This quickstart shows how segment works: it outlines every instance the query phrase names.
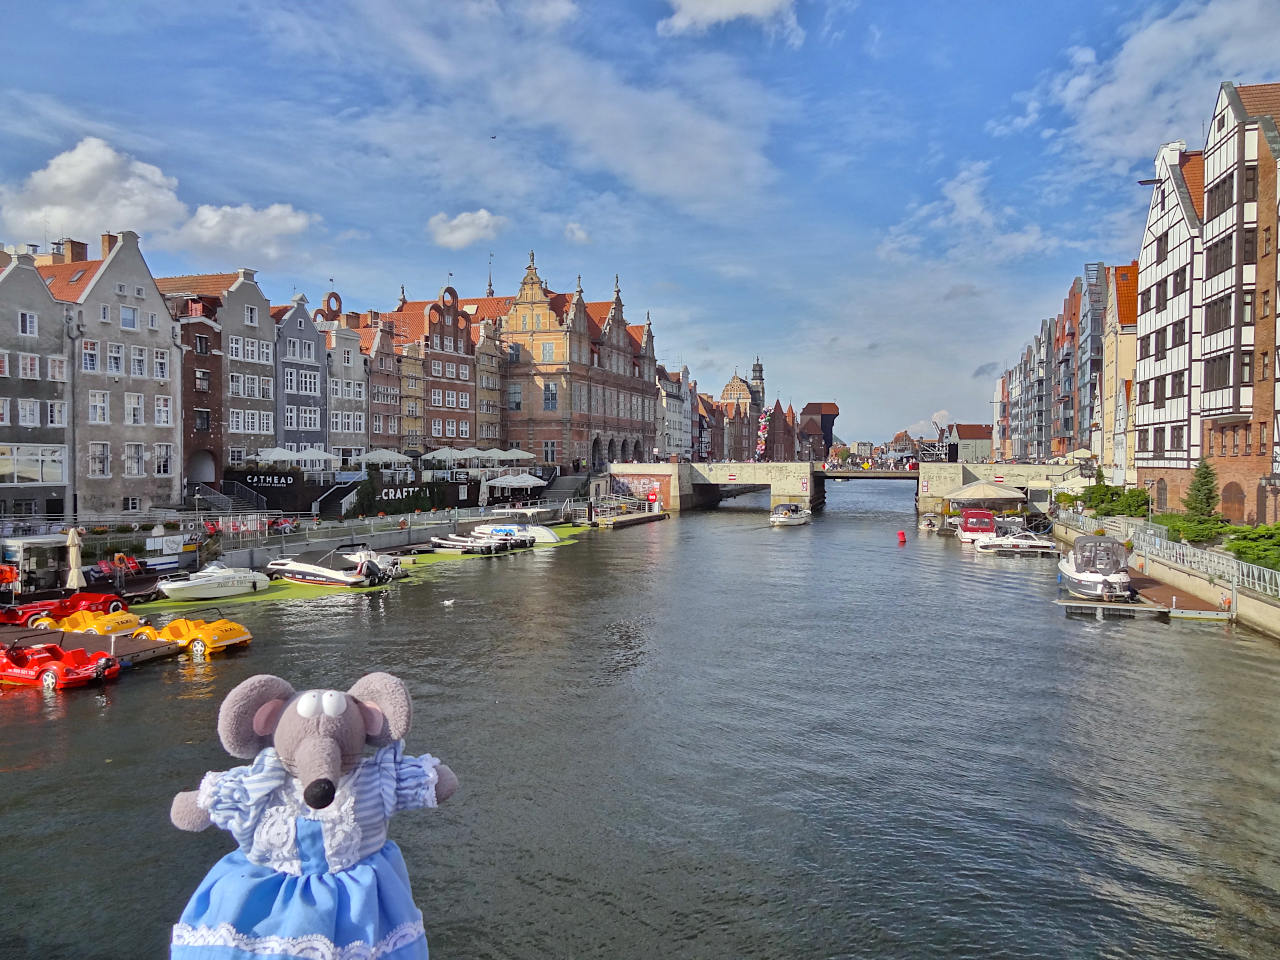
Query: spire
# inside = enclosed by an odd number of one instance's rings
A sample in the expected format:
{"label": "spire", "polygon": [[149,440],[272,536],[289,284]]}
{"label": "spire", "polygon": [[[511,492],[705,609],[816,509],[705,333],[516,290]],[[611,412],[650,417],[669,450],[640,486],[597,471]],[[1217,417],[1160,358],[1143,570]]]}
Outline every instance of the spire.
{"label": "spire", "polygon": [[615,273],[615,298],[620,298],[620,290],[619,275]]}
{"label": "spire", "polygon": [[647,330],[651,330],[651,321],[650,314],[648,310],[646,310],[646,321],[645,326]]}
{"label": "spire", "polygon": [[577,276],[577,283],[576,292],[579,298],[581,298],[583,294],[583,290],[581,282],[581,276],[580,272]]}
{"label": "spire", "polygon": [[488,283],[486,289],[486,297],[494,297],[494,290],[492,284],[492,266],[490,262],[488,278]]}

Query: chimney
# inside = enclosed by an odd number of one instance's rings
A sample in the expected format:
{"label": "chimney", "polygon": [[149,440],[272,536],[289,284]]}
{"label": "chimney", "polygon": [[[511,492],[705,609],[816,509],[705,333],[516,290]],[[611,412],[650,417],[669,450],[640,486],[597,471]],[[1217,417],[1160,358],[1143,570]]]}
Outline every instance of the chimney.
{"label": "chimney", "polygon": [[352,311],[345,314],[343,318],[345,326],[354,330],[359,328],[360,324],[360,315],[356,312]]}
{"label": "chimney", "polygon": [[77,262],[84,262],[88,260],[87,243],[64,237],[62,241],[64,254],[64,262],[70,263]]}
{"label": "chimney", "polygon": [[105,233],[101,235],[101,253],[103,259],[107,258],[118,242],[118,238],[115,234]]}
{"label": "chimney", "polygon": [[39,251],[39,244],[30,243],[25,246],[27,246],[27,253],[33,256],[37,255]]}
{"label": "chimney", "polygon": [[239,280],[243,280],[251,282],[255,282],[256,273],[256,269],[252,269],[242,267],[237,269],[237,275]]}

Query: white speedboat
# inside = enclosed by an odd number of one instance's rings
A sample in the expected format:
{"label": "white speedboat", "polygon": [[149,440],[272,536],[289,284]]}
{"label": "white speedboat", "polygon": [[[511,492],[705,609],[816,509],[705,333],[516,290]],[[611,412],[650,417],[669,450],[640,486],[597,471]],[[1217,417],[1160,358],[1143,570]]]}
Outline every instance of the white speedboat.
{"label": "white speedboat", "polygon": [[268,563],[266,568],[270,576],[305,584],[352,587],[372,586],[386,582],[389,577],[373,560],[351,561],[336,550],[326,551],[317,550],[277,559]]}
{"label": "white speedboat", "polygon": [[1062,583],[1072,595],[1083,599],[1104,600],[1126,600],[1130,599],[1131,583],[1127,565],[1127,550],[1123,543],[1110,536],[1082,535],[1076,539],[1069,553],[1060,560],[1058,565]]}
{"label": "white speedboat", "polygon": [[936,532],[941,529],[943,524],[941,519],[937,513],[925,513],[919,518],[918,525],[918,530],[928,533]]}
{"label": "white speedboat", "polygon": [[1056,542],[1052,538],[1041,536],[1025,530],[976,541],[974,545],[977,551],[988,553],[993,553],[1002,556],[1055,556],[1059,553]]}
{"label": "white speedboat", "polygon": [[957,537],[963,543],[975,543],[979,541],[993,538],[997,535],[995,515],[991,511],[978,509],[964,509],[961,514],[960,522],[956,530]]}
{"label": "white speedboat", "polygon": [[207,563],[201,570],[186,576],[166,578],[159,581],[157,587],[169,600],[207,600],[229,597],[264,589],[269,585],[269,577],[251,569],[229,567],[218,561]]}
{"label": "white speedboat", "polygon": [[542,543],[553,543],[560,542],[561,538],[552,530],[545,526],[531,523],[511,522],[503,523],[482,523],[473,528],[474,532],[483,535],[513,536],[518,538],[532,536],[535,542]]}
{"label": "white speedboat", "polygon": [[403,570],[399,559],[390,555],[378,553],[366,543],[349,543],[341,544],[336,548],[337,552],[347,559],[358,565],[363,562],[372,561],[389,579],[400,579],[407,576],[407,571]]}
{"label": "white speedboat", "polygon": [[797,503],[783,503],[774,506],[769,517],[769,523],[773,526],[782,526],[801,525],[809,523],[813,512]]}

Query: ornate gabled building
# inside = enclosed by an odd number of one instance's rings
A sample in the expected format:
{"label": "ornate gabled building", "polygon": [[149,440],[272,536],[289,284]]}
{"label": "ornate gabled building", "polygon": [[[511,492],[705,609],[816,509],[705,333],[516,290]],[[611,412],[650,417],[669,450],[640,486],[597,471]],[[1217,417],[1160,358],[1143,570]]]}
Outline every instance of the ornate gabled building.
{"label": "ornate gabled building", "polygon": [[[328,392],[326,385],[327,342],[324,333],[316,328],[305,295],[299,292],[285,305],[273,306],[270,311],[276,327],[278,445],[287,450],[296,451],[325,447],[328,430]],[[308,467],[326,466],[322,460],[303,462]]]}
{"label": "ornate gabled building", "polygon": [[498,332],[507,348],[506,377],[506,431],[509,444],[532,452],[540,462],[566,467],[583,460],[600,469],[607,462],[645,458],[654,447],[656,398],[653,389],[656,365],[651,324],[627,325],[617,277],[612,301],[586,301],[580,280],[573,294],[554,293],[537,273],[533,252],[518,293],[498,320]]}
{"label": "ornate gabled building", "polygon": [[326,337],[326,356],[327,400],[329,415],[327,442],[329,452],[339,457],[341,469],[357,467],[369,447],[368,421],[368,386],[371,372],[369,358],[361,352],[361,340],[358,331],[349,326],[342,311],[342,300],[336,292],[331,291],[325,295],[324,306],[314,309],[313,320],[315,327]]}

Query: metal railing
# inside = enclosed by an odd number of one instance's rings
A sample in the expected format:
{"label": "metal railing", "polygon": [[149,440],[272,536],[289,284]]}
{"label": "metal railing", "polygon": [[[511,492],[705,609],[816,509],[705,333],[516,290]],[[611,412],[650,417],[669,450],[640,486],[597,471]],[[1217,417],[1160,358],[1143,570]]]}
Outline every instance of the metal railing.
{"label": "metal railing", "polygon": [[259,509],[267,509],[267,498],[254,490],[234,480],[223,480],[222,485],[223,494],[235,500],[242,501]]}
{"label": "metal railing", "polygon": [[1056,517],[1057,522],[1083,533],[1090,533],[1099,528],[1132,541],[1134,552],[1172,563],[1208,576],[1269,597],[1280,598],[1280,571],[1243,562],[1223,552],[1204,549],[1168,539],[1165,528],[1130,518],[1101,518],[1063,512]]}

